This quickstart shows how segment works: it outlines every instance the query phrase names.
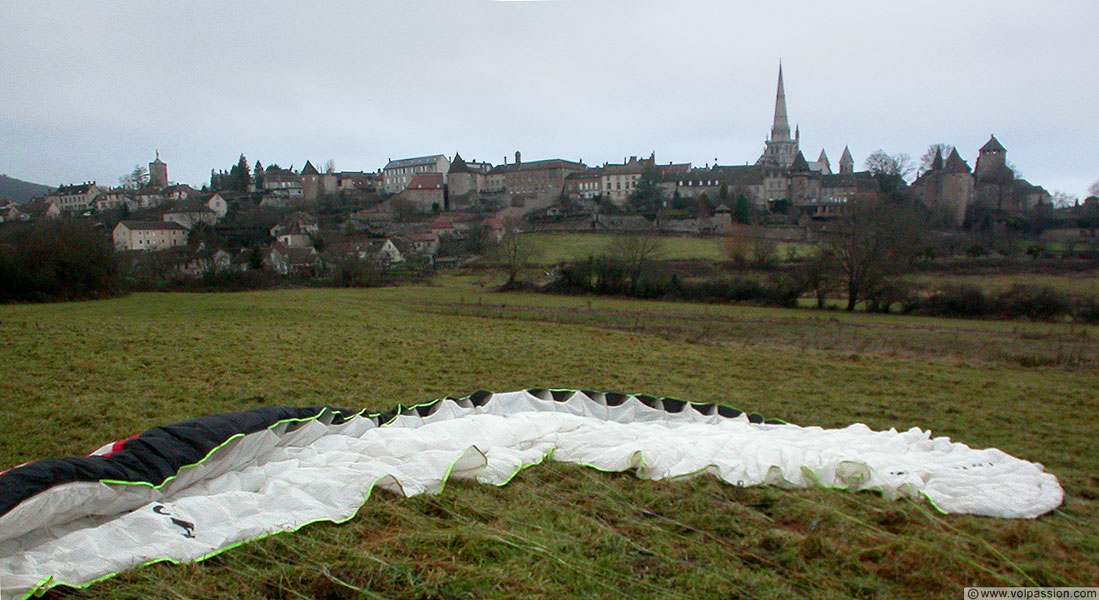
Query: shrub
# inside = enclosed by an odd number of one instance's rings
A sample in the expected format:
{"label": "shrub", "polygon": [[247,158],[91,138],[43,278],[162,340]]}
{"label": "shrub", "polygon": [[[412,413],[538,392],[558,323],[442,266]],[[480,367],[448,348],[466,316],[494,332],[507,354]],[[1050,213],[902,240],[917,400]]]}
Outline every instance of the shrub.
{"label": "shrub", "polygon": [[911,300],[905,307],[904,312],[923,315],[974,318],[988,316],[993,311],[988,297],[979,289],[969,286],[958,286],[940,290],[925,298],[918,300]]}
{"label": "shrub", "polygon": [[1073,312],[1074,319],[1081,322],[1092,324],[1099,324],[1099,302],[1094,298],[1088,298],[1079,300]]}
{"label": "shrub", "polygon": [[0,246],[0,301],[56,301],[101,298],[116,295],[120,292],[117,256],[106,237],[82,222],[63,219],[41,221],[29,229],[20,231],[6,244]]}
{"label": "shrub", "polygon": [[998,315],[1010,318],[1026,317],[1035,320],[1049,320],[1071,314],[1072,310],[1072,303],[1066,295],[1044,286],[1015,285],[1009,290],[998,295],[994,300],[994,308]]}

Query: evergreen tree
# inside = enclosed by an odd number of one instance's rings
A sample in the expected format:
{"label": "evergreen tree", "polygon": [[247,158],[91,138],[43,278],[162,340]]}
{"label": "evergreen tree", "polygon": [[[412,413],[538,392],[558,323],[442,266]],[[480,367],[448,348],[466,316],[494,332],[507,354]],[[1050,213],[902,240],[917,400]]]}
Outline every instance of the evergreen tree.
{"label": "evergreen tree", "polygon": [[243,154],[241,154],[236,165],[230,170],[227,184],[229,189],[241,192],[247,192],[251,181],[251,172],[248,165],[247,160]]}
{"label": "evergreen tree", "polygon": [[645,166],[629,199],[631,204],[638,213],[653,218],[663,207],[663,193],[659,186],[659,173],[653,164],[649,163]]}
{"label": "evergreen tree", "polygon": [[750,206],[748,199],[743,193],[737,196],[737,200],[733,209],[733,218],[736,223],[743,224],[747,224],[751,221]]}
{"label": "evergreen tree", "polygon": [[263,181],[264,171],[261,163],[257,161],[254,168],[253,175],[253,182],[256,188],[263,189]]}

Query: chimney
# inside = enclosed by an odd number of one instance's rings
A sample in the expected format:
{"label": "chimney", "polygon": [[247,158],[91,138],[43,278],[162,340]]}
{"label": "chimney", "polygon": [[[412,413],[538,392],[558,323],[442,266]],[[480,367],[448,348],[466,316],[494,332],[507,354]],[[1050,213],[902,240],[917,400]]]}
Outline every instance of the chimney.
{"label": "chimney", "polygon": [[515,153],[515,162],[516,166],[520,165],[521,163],[521,155],[520,151],[517,150]]}

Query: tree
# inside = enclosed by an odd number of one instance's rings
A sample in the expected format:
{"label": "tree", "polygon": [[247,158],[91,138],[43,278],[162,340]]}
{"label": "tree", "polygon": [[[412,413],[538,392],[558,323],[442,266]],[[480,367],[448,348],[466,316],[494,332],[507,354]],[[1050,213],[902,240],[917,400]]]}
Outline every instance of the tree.
{"label": "tree", "polygon": [[84,220],[54,219],[42,219],[29,227],[15,229],[0,241],[0,302],[14,301],[51,301],[98,298],[116,295],[119,290],[118,258],[108,239]]}
{"label": "tree", "polygon": [[663,239],[655,235],[637,234],[616,236],[610,241],[605,251],[608,258],[621,264],[626,274],[630,289],[633,293],[638,290],[643,275],[652,263],[660,258],[664,252],[664,244]]}
{"label": "tree", "polygon": [[733,221],[739,224],[748,224],[751,220],[751,213],[750,202],[746,195],[742,193],[737,196],[737,199],[732,212]]}
{"label": "tree", "polygon": [[659,174],[655,166],[651,163],[646,163],[634,189],[629,198],[630,203],[637,212],[651,219],[655,217],[663,206],[663,192],[659,186]]}
{"label": "tree", "polygon": [[525,236],[509,228],[507,233],[495,247],[493,253],[494,260],[503,267],[508,276],[505,288],[514,285],[520,272],[539,252],[539,248],[531,236]]}
{"label": "tree", "polygon": [[1090,196],[1095,197],[1099,197],[1099,179],[1088,188],[1088,192]]}
{"label": "tree", "polygon": [[890,283],[889,279],[907,268],[918,253],[926,233],[925,226],[926,221],[912,204],[886,201],[860,201],[849,203],[844,214],[827,233],[825,251],[832,256],[847,292],[847,310],[853,311],[858,302],[869,299]]}
{"label": "tree", "polygon": [[936,143],[931,145],[921,158],[917,174],[922,174],[930,170],[937,155],[944,159],[955,149],[953,145],[942,143]]}
{"label": "tree", "polygon": [[141,165],[135,165],[130,173],[121,177],[119,180],[120,187],[132,191],[140,189],[148,184],[150,178],[147,168]]}
{"label": "tree", "polygon": [[254,184],[257,189],[262,189],[264,181],[264,170],[261,163],[257,161],[254,167],[252,179],[252,183]]}
{"label": "tree", "polygon": [[241,154],[236,165],[229,170],[228,185],[229,189],[240,192],[247,192],[251,181],[251,172],[249,168],[247,160],[243,154]]}
{"label": "tree", "polygon": [[1060,191],[1055,191],[1051,199],[1052,206],[1055,208],[1070,208],[1079,204],[1079,200],[1076,196]]}
{"label": "tree", "polygon": [[891,155],[879,149],[872,153],[867,159],[864,167],[874,175],[880,177],[898,177],[906,182],[912,174],[914,169],[911,157],[903,153],[895,155]]}
{"label": "tree", "polygon": [[253,270],[260,270],[263,268],[264,258],[263,252],[259,246],[253,246],[249,255],[249,267]]}

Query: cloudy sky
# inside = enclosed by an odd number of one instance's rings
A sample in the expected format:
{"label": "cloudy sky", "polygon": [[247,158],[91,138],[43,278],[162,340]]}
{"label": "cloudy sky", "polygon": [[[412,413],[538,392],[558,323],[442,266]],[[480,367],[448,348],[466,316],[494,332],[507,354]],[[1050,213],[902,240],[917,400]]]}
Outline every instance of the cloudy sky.
{"label": "cloudy sky", "polygon": [[824,147],[834,165],[847,144],[860,165],[876,148],[919,157],[932,142],[955,144],[972,167],[979,147],[995,132],[1023,176],[1054,191],[1080,195],[1099,177],[1099,33],[1099,1],[995,0],[740,3],[726,0],[389,1],[296,2],[0,0],[0,174],[52,185],[89,180],[110,184],[159,149],[171,179],[201,187],[212,168],[227,169],[239,156],[287,167],[333,160],[338,170],[377,170],[389,159],[439,153],[499,163],[519,149],[525,160],[560,157],[595,164],[655,152],[659,161],[736,164],[756,161],[771,126],[778,62],[784,65],[790,120],[801,127],[803,152],[812,161]]}

